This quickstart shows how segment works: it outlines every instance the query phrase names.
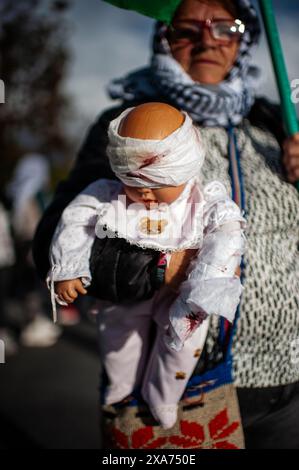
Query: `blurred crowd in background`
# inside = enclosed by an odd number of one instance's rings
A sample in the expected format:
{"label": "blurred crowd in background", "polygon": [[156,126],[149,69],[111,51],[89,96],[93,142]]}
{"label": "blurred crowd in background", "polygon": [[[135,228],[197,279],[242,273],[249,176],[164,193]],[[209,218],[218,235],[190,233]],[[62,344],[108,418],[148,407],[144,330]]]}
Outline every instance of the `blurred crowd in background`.
{"label": "blurred crowd in background", "polygon": [[[70,108],[70,102],[63,90],[63,82],[69,57],[65,38],[67,33],[63,15],[68,6],[67,2],[59,1],[47,3],[31,0],[16,2],[0,0],[0,46],[1,50],[0,75],[5,85],[5,102],[0,109],[0,145],[1,151],[0,198],[0,338],[4,340],[6,358],[17,353],[19,344],[31,347],[45,347],[54,345],[61,333],[61,328],[53,324],[49,316],[50,310],[47,290],[44,284],[37,279],[31,255],[31,243],[39,220],[43,211],[50,200],[53,187],[68,169],[70,156],[73,150],[63,125]],[[75,308],[73,318],[65,321],[79,321],[79,314]]]}
{"label": "blurred crowd in background", "polygon": [[[51,309],[49,295],[46,287],[37,277],[33,263],[31,251],[31,244],[38,223],[42,213],[51,197],[49,160],[42,154],[27,153],[18,161],[12,178],[1,195],[0,212],[0,338],[4,341],[6,357],[18,353],[18,343],[28,347],[48,347],[55,344],[61,333],[61,327],[54,324],[49,316]],[[79,322],[80,318],[79,307],[74,305],[67,308],[63,307],[59,308],[59,325],[73,325]]]}

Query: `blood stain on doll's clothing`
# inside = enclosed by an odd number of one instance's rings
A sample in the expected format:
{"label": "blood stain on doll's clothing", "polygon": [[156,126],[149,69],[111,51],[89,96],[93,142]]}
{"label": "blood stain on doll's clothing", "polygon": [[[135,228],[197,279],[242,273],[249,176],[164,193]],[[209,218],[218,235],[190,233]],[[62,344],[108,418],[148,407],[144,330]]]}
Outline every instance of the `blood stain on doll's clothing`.
{"label": "blood stain on doll's clothing", "polygon": [[202,349],[199,348],[195,350],[194,353],[194,358],[199,358],[202,352]]}
{"label": "blood stain on doll's clothing", "polygon": [[188,322],[187,330],[188,334],[191,334],[196,327],[202,322],[202,318],[200,316],[193,312],[192,312],[186,316],[186,318]]}
{"label": "blood stain on doll's clothing", "polygon": [[184,380],[186,377],[186,373],[181,371],[177,371],[179,372],[176,372],[176,374],[175,378],[178,380]]}

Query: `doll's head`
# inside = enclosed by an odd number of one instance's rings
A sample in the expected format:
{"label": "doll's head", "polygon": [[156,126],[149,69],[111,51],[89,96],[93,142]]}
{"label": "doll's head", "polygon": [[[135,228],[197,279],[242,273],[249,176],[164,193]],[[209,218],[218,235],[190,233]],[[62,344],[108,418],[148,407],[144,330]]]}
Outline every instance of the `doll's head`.
{"label": "doll's head", "polygon": [[125,191],[131,201],[144,203],[147,207],[151,204],[164,203],[170,204],[180,196],[189,180],[198,174],[204,158],[204,151],[199,132],[193,125],[188,115],[167,104],[154,102],[141,105],[124,111],[118,118],[111,122],[108,130],[109,144],[107,150],[111,166],[117,177],[123,182]]}
{"label": "doll's head", "polygon": [[[137,139],[152,140],[161,140],[167,137],[179,128],[183,123],[185,118],[183,114],[173,107],[163,103],[157,103],[153,102],[140,105],[135,108],[128,113],[121,122],[118,130],[119,136],[126,137]],[[134,202],[141,202],[148,207],[152,204],[163,203],[169,204],[178,198],[185,187],[186,183],[176,186],[167,186],[159,188],[141,187],[137,187],[124,184],[124,189],[129,199]]]}
{"label": "doll's head", "polygon": [[167,137],[180,127],[183,124],[185,117],[182,113],[175,108],[165,103],[153,102],[140,105],[130,110],[121,121],[118,130],[119,135],[123,137],[128,137],[138,139],[161,140]]}

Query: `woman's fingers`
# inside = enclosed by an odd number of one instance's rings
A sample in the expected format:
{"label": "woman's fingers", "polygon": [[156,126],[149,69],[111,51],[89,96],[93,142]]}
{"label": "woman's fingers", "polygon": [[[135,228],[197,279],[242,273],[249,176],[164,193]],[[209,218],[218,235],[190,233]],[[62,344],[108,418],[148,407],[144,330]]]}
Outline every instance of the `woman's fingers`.
{"label": "woman's fingers", "polygon": [[289,138],[284,142],[283,147],[284,152],[283,161],[286,171],[289,182],[293,183],[299,180],[299,132],[293,136]]}
{"label": "woman's fingers", "polygon": [[299,167],[296,168],[288,172],[288,176],[289,182],[294,183],[298,181],[299,181]]}
{"label": "woman's fingers", "polygon": [[297,158],[291,157],[286,157],[285,164],[288,180],[291,182],[295,182],[299,180],[299,155]]}

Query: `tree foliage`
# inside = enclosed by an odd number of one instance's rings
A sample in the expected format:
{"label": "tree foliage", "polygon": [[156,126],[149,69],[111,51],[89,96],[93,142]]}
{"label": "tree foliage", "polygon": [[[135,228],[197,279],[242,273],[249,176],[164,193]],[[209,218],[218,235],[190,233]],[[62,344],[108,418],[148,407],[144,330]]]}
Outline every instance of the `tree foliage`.
{"label": "tree foliage", "polygon": [[16,161],[24,152],[29,150],[42,151],[49,155],[57,153],[67,153],[69,148],[64,127],[64,123],[70,111],[70,102],[63,89],[63,82],[66,72],[69,59],[69,54],[67,44],[68,32],[64,12],[68,7],[68,2],[60,0],[56,2],[43,0],[0,0],[0,78],[5,82],[5,103],[0,105],[0,134],[1,170],[0,184],[5,181]]}

